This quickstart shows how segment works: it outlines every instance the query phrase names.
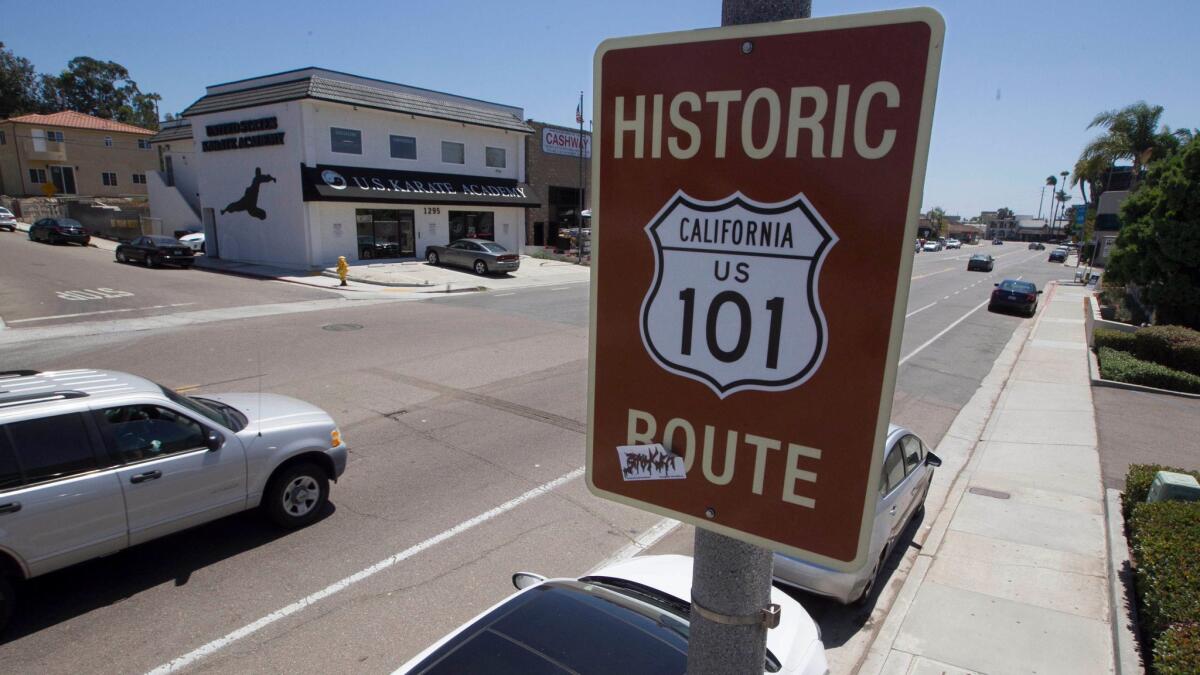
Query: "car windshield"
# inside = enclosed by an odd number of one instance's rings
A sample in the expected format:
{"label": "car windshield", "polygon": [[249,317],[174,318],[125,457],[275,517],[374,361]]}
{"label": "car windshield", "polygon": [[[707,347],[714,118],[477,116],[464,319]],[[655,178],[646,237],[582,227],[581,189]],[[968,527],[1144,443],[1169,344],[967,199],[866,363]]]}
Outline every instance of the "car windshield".
{"label": "car windshield", "polygon": [[0,216],[13,216],[12,212],[5,208],[1,207],[0,208]]}
{"label": "car windshield", "polygon": [[244,429],[247,423],[247,418],[237,410],[225,404],[210,399],[186,397],[167,387],[159,385],[165,396],[173,402],[190,410],[195,413],[236,432]]}
{"label": "car windshield", "polygon": [[970,258],[973,260],[979,260],[986,261],[990,259],[989,255],[983,254],[975,254]]}
{"label": "car windshield", "polygon": [[490,242],[481,242],[480,244],[483,248],[489,252],[496,253],[503,253],[508,252],[506,248],[498,244]]}
{"label": "car windshield", "polygon": [[1036,287],[1033,283],[1014,280],[1004,280],[999,285],[999,289],[1006,291],[1032,294],[1036,292]]}
{"label": "car windshield", "polygon": [[70,218],[58,218],[57,222],[60,226],[69,227],[82,227],[82,224],[78,221],[74,219]]}

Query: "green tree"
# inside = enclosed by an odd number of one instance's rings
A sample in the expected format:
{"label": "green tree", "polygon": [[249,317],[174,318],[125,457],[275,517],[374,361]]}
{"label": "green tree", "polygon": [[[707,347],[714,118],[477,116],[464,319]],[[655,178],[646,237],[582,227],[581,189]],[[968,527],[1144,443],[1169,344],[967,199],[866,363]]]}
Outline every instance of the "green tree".
{"label": "green tree", "polygon": [[41,110],[38,78],[33,65],[29,60],[18,56],[0,41],[0,118],[33,112]]}
{"label": "green tree", "polygon": [[1122,206],[1121,219],[1124,224],[1117,238],[1105,275],[1106,279],[1119,283],[1132,283],[1144,288],[1146,300],[1155,308],[1155,323],[1184,325],[1200,330],[1200,138],[1194,138],[1168,157],[1151,165],[1144,183]]}
{"label": "green tree", "polygon": [[158,129],[156,104],[160,98],[158,94],[142,92],[125,67],[113,61],[101,61],[83,55],[72,59],[59,75],[43,75],[42,80],[42,94],[47,103],[52,103],[54,108],[60,110],[73,110],[108,119],[112,119],[153,129]]}
{"label": "green tree", "polygon": [[[1111,160],[1105,156],[1096,155],[1086,158],[1079,158],[1073,168],[1070,187],[1078,186],[1082,197],[1085,203],[1095,206],[1098,202],[1099,196],[1104,190],[1103,184],[1106,173],[1111,167]],[[1088,188],[1091,192],[1089,199]]]}
{"label": "green tree", "polygon": [[1093,119],[1087,129],[1103,128],[1106,133],[1087,144],[1080,156],[1080,160],[1087,160],[1099,157],[1110,164],[1120,159],[1129,159],[1133,165],[1132,185],[1136,186],[1141,177],[1142,170],[1153,160],[1162,158],[1180,145],[1183,139],[1167,127],[1158,127],[1164,108],[1140,101],[1120,109],[1102,112]]}
{"label": "green tree", "polygon": [[948,229],[948,222],[946,221],[944,208],[937,206],[928,211],[927,217],[939,237],[946,237]]}

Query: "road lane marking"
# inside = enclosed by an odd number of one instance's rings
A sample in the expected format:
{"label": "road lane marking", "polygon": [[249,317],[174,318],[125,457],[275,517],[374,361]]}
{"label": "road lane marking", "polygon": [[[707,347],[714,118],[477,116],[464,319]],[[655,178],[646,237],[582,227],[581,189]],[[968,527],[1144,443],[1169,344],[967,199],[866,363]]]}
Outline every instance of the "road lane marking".
{"label": "road lane marking", "polygon": [[591,569],[588,573],[590,575],[601,569],[636,556],[649,548],[675,530],[682,523],[670,518],[664,518],[644,532],[637,538]]}
{"label": "road lane marking", "polygon": [[193,305],[197,303],[177,303],[171,304],[134,308],[117,309],[65,314],[31,318],[8,321],[9,324],[14,324],[68,318],[106,314],[149,310],[180,307]]}
{"label": "road lane marking", "polygon": [[954,270],[956,268],[947,268],[942,270],[925,274],[911,277],[913,281],[925,278],[931,276]]}
{"label": "road lane marking", "polygon": [[990,299],[984,301],[963,315],[958,319],[917,348],[899,361],[898,366],[902,366],[904,364],[965,320],[972,314],[989,303]]}
{"label": "road lane marking", "polygon": [[554,291],[559,291],[570,290],[570,288],[568,287],[555,287],[557,288],[552,288],[549,290]]}
{"label": "road lane marking", "polygon": [[500,505],[361,570],[299,600],[277,610],[150,671],[146,675],[164,675],[178,671],[197,662],[283,618],[301,611],[316,603],[376,574],[513,509],[530,500],[546,494],[560,486],[583,475],[585,468],[579,467],[553,480],[538,486]]}
{"label": "road lane marking", "polygon": [[495,297],[502,297],[511,296],[517,294],[514,292],[508,292],[506,293],[501,293],[495,294],[494,298]]}
{"label": "road lane marking", "polygon": [[946,296],[944,296],[943,300],[947,300],[951,297],[948,295]]}
{"label": "road lane marking", "polygon": [[918,309],[908,313],[905,317],[906,319],[911,317],[918,313],[934,306],[938,303],[935,301]]}

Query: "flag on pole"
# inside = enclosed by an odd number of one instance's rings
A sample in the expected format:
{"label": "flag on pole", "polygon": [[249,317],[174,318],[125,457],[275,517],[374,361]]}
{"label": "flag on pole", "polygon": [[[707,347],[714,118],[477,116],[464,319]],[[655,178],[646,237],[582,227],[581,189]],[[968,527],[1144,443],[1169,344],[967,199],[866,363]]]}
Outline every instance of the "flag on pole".
{"label": "flag on pole", "polygon": [[575,119],[576,123],[583,124],[582,105],[582,96],[580,102],[577,106],[575,115]]}

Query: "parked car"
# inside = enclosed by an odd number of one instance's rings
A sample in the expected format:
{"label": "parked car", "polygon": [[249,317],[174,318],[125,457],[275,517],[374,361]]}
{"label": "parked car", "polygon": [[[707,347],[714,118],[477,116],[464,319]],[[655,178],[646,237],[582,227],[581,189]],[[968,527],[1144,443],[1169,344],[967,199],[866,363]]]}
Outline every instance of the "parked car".
{"label": "parked car", "polygon": [[82,369],[48,372],[0,371],[0,627],[13,611],[12,582],[34,577],[245,510],[259,508],[282,528],[298,528],[314,522],[324,510],[331,483],[345,470],[348,449],[334,420],[322,410],[303,401],[279,395],[258,393],[187,396],[128,373]]}
{"label": "parked car", "polygon": [[[514,573],[512,582],[519,590],[421,652],[394,672],[416,675],[432,675],[469,673],[620,674],[627,675],[683,673],[687,670],[692,569],[692,558],[678,555],[640,556],[606,567],[584,577],[552,579],[529,573]],[[771,588],[771,601],[780,605],[780,624],[767,632],[765,671],[809,675],[825,675],[828,667],[819,630],[804,608],[780,589]]]}
{"label": "parked car", "polygon": [[52,244],[71,243],[87,246],[90,242],[90,236],[79,221],[71,218],[45,218],[35,222],[29,229],[28,238],[33,241],[39,241]]}
{"label": "parked car", "polygon": [[1003,245],[1004,243],[1002,240],[997,238],[992,241],[993,246],[994,245]]}
{"label": "parked car", "polygon": [[6,229],[11,232],[16,232],[16,219],[13,213],[6,208],[0,206],[0,230]]}
{"label": "parked car", "polygon": [[430,265],[447,264],[473,269],[477,274],[482,275],[492,272],[513,272],[519,268],[519,255],[510,252],[504,247],[490,240],[474,239],[459,239],[446,246],[434,245],[427,246],[426,257]]}
{"label": "parked car", "polygon": [[923,250],[929,252],[934,252],[942,250],[942,246],[939,242],[932,240],[927,240],[923,246]]}
{"label": "parked car", "polygon": [[205,253],[205,234],[202,232],[194,232],[181,236],[178,241],[189,247],[194,252]]}
{"label": "parked car", "polygon": [[988,254],[977,253],[972,255],[968,261],[967,271],[980,271],[991,272],[994,268],[994,257]]}
{"label": "parked car", "polygon": [[919,254],[922,250],[922,245],[920,241],[921,240],[915,240],[914,243],[914,252]]}
{"label": "parked car", "polygon": [[1067,248],[1060,247],[1049,253],[1048,262],[1057,262],[1061,263],[1066,261],[1069,252]]}
{"label": "parked car", "polygon": [[945,246],[946,249],[961,249],[962,245],[962,242],[956,239],[952,238],[946,241]]}
{"label": "parked car", "polygon": [[988,307],[989,311],[1004,310],[1014,310],[1025,314],[1031,318],[1036,313],[1038,302],[1038,296],[1043,293],[1032,282],[1010,279],[1006,279],[996,284],[991,296]]}
{"label": "parked car", "polygon": [[1028,246],[1028,250],[1044,250],[1045,248],[1044,244],[1037,242],[1031,242]]}
{"label": "parked car", "polygon": [[191,267],[194,262],[194,254],[192,249],[187,245],[171,237],[159,235],[145,235],[136,238],[129,242],[118,245],[115,252],[116,261],[122,263],[140,262],[147,267],[158,267],[168,263],[185,268]]}
{"label": "parked car", "polygon": [[912,517],[922,511],[935,468],[941,465],[941,459],[927,449],[926,445],[910,430],[893,424],[889,428],[888,436],[881,450],[884,458],[874,525],[869,551],[871,563],[856,572],[841,572],[779,553],[775,554],[774,573],[776,581],[849,604],[868,599],[889,555]]}

